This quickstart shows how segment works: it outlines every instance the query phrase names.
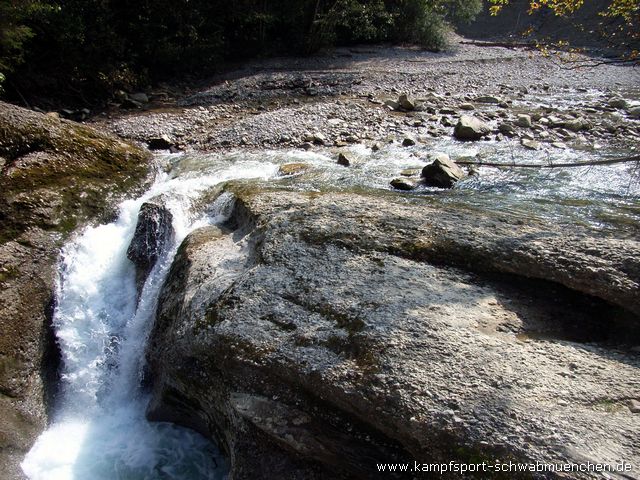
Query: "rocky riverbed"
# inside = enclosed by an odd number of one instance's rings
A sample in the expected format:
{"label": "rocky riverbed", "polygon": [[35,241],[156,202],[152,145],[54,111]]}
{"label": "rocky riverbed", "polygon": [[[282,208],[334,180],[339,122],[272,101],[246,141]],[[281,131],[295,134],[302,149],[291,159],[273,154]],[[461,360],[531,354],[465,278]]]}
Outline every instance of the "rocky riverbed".
{"label": "rocky riverbed", "polygon": [[[510,155],[549,163],[557,151],[635,154],[639,137],[637,70],[611,66],[577,71],[537,53],[462,45],[453,54],[431,54],[408,49],[340,50],[333,59],[270,61],[179,100],[171,112],[144,111],[105,122],[116,133],[147,143],[158,137],[177,150],[250,152],[269,161],[292,149],[311,151],[356,173],[328,173],[307,157],[283,164],[279,183],[228,185],[237,203],[224,229],[201,229],[185,239],[163,290],[148,355],[154,387],[149,416],[185,424],[216,440],[230,458],[232,478],[254,478],[266,470],[281,478],[374,478],[376,461],[423,462],[518,460],[528,462],[613,462],[638,458],[640,375],[638,357],[638,286],[637,198],[629,204],[632,219],[606,233],[574,220],[532,216],[516,217],[501,203],[470,206],[465,198],[386,195],[389,180],[361,181],[367,168],[385,178],[384,167],[375,168],[377,150],[386,160],[405,149],[424,165],[431,149],[452,137],[497,145]],[[548,474],[544,478],[591,478],[591,473]],[[178,161],[176,175],[189,174]],[[206,164],[206,157],[185,164]],[[627,477],[638,478],[635,465]],[[454,146],[447,153],[461,158]]]}
{"label": "rocky riverbed", "polygon": [[[168,99],[165,91],[150,92],[151,104],[140,104],[141,110],[96,121],[101,125],[124,137],[146,142],[164,137],[168,145],[178,149],[216,150],[232,148],[309,148],[313,146],[339,147],[353,143],[400,142],[408,136],[419,142],[450,135],[461,113],[469,113],[488,123],[492,129],[484,138],[502,141],[530,141],[533,148],[552,149],[573,145],[588,146],[605,143],[623,147],[636,145],[640,137],[638,118],[640,73],[636,69],[613,65],[577,68],[590,63],[589,57],[572,58],[546,57],[536,51],[470,45],[459,37],[450,52],[432,53],[410,48],[368,47],[336,50],[332,55],[306,59],[273,59],[255,63],[216,79],[212,84]],[[401,94],[408,95],[412,101],[408,109],[396,104]],[[528,114],[530,121],[522,120]]]}

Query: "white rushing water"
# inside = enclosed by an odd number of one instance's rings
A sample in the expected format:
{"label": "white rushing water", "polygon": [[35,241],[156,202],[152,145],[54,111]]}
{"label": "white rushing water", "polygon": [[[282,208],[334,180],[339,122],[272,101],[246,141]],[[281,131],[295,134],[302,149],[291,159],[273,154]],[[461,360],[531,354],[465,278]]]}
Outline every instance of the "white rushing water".
{"label": "white rushing water", "polygon": [[[144,196],[121,204],[118,219],[111,224],[88,228],[63,249],[54,322],[63,362],[61,394],[50,427],[39,438],[22,463],[23,470],[31,480],[105,480],[180,479],[191,480],[224,478],[227,468],[214,446],[196,433],[170,424],[147,422],[144,415],[148,399],[140,388],[146,341],[153,321],[159,292],[179,244],[191,230],[221,220],[223,202],[218,202],[205,214],[192,215],[189,210],[193,200],[216,184],[234,178],[268,178],[276,174],[277,165],[249,161],[213,166],[209,171],[172,178],[162,175]],[[173,216],[175,239],[158,260],[145,285],[138,306],[136,300],[135,269],[125,254],[135,229],[139,208],[148,199],[162,194]]]}

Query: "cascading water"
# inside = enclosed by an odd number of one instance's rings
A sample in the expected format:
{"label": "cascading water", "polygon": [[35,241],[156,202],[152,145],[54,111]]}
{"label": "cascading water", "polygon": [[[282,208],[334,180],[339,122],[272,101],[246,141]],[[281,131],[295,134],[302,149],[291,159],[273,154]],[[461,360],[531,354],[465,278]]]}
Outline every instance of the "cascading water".
{"label": "cascading water", "polygon": [[[189,210],[193,201],[217,183],[236,178],[268,178],[276,173],[278,167],[272,163],[243,162],[223,165],[208,172],[174,178],[162,175],[145,195],[138,199],[124,202],[120,207],[119,217],[114,223],[88,228],[62,251],[54,324],[63,360],[61,395],[50,428],[41,435],[23,462],[22,468],[31,480],[191,479],[223,479],[226,472],[224,461],[211,443],[194,432],[169,424],[146,422],[145,411],[148,399],[140,387],[146,340],[152,324],[159,292],[179,244],[189,232],[199,227],[222,220],[222,202],[212,211],[194,216]],[[173,216],[174,240],[162,253],[144,285],[140,300],[136,302],[135,271],[125,253],[133,235],[140,206],[147,200],[161,194]]]}

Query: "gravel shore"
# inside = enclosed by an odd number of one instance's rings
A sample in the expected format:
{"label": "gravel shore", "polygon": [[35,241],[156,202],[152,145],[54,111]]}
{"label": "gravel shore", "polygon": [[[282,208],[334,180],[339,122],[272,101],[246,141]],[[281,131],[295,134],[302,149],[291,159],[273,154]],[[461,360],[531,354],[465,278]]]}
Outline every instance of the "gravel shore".
{"label": "gravel shore", "polygon": [[[250,62],[239,69],[214,78],[198,87],[176,94],[168,89],[147,92],[150,101],[131,111],[114,106],[111,111],[93,119],[92,123],[126,138],[148,143],[155,139],[163,139],[162,144],[178,150],[216,151],[230,149],[338,147],[353,143],[400,142],[407,136],[424,143],[431,138],[450,135],[461,114],[470,114],[490,124],[492,129],[486,140],[535,141],[561,148],[576,142],[583,147],[605,144],[632,151],[640,140],[640,114],[635,107],[640,104],[640,69],[612,64],[592,66],[598,60],[582,56],[569,59],[555,55],[547,56],[536,50],[485,46],[455,36],[448,52],[435,53],[408,47],[371,46],[337,49],[328,54],[305,58],[275,58]],[[394,104],[403,93],[415,101],[417,108],[408,110]],[[531,126],[519,127],[519,115],[531,115],[534,120]],[[572,119],[584,121],[575,128],[563,128]],[[539,119],[551,117],[551,122]]]}

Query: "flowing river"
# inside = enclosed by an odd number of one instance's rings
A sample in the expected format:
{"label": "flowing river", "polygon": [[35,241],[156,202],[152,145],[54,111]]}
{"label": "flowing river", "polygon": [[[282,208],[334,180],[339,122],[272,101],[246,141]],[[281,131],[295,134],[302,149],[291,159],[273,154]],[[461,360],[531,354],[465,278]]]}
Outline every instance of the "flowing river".
{"label": "flowing river", "polygon": [[[479,210],[490,209],[518,217],[523,221],[541,219],[570,226],[580,225],[596,234],[620,236],[637,235],[640,222],[640,178],[636,164],[540,170],[480,168],[480,175],[469,178],[450,191],[422,188],[412,193],[390,192],[389,181],[403,170],[422,168],[427,151],[445,151],[455,158],[466,156],[505,162],[567,162],[611,157],[619,152],[574,149],[531,152],[505,143],[485,142],[471,145],[441,139],[428,147],[403,148],[389,145],[374,153],[363,145],[350,150],[357,161],[350,169],[337,165],[332,153],[290,152],[167,155],[157,157],[170,173],[161,173],[149,191],[139,198],[122,202],[116,222],[84,229],[64,248],[61,255],[56,307],[53,320],[62,356],[61,385],[50,428],[41,435],[21,466],[31,480],[193,479],[223,479],[228,471],[224,458],[210,442],[190,430],[163,423],[150,423],[144,418],[148,397],[141,385],[146,341],[154,319],[160,289],[180,242],[195,228],[224,221],[229,199],[224,197],[204,207],[193,206],[215,186],[231,179],[252,179],[288,189],[311,191],[342,190],[373,190],[414,200]],[[125,254],[133,236],[140,206],[147,200],[161,195],[173,215],[175,238],[158,259],[137,303],[134,267]],[[280,165],[299,161],[310,166],[308,173],[283,179],[277,172]]]}

